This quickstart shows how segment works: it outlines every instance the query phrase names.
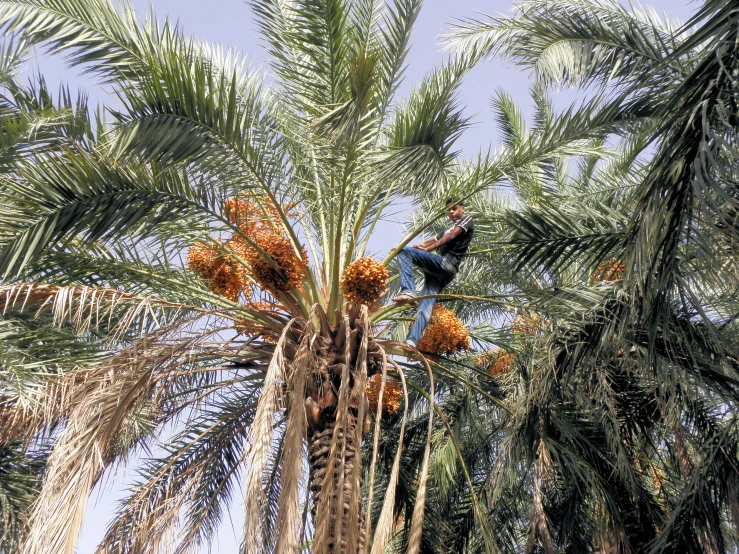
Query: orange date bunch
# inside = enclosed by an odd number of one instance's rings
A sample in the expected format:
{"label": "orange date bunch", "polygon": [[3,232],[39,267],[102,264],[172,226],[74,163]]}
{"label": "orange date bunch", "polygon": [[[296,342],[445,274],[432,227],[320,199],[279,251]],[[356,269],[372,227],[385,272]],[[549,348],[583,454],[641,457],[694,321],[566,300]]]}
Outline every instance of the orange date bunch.
{"label": "orange date bunch", "polygon": [[[247,246],[245,250],[245,258],[251,267],[251,274],[260,287],[274,295],[301,286],[307,265],[307,253],[303,248],[298,256],[291,241],[285,236],[276,233],[271,229],[258,232],[253,239],[262,251],[261,252],[255,248]],[[265,257],[263,253],[267,254],[269,258]]]}
{"label": "orange date bunch", "polygon": [[363,257],[354,261],[347,267],[342,276],[341,281],[342,292],[349,303],[370,305],[377,301],[384,290],[389,273],[385,267],[370,257]]}
{"label": "orange date bunch", "polygon": [[493,351],[490,364],[488,367],[488,374],[492,376],[509,374],[512,370],[515,359],[515,355],[502,349],[497,349]]}
{"label": "orange date bunch", "polygon": [[[202,278],[210,283],[211,290],[236,301],[240,291],[245,290],[249,283],[248,274],[264,290],[274,295],[300,286],[307,268],[307,254],[304,248],[298,253],[289,238],[279,230],[274,221],[280,221],[280,210],[267,198],[254,202],[233,198],[224,202],[223,213],[231,222],[239,227],[240,234],[235,233],[220,252],[202,244],[193,245],[188,254],[188,267],[198,272]],[[287,205],[282,207],[283,214],[289,217],[291,206]],[[244,261],[250,269],[244,268]]]}
{"label": "orange date bunch", "polygon": [[[390,415],[396,412],[400,407],[403,394],[399,381],[392,378],[387,378],[385,382],[385,387],[383,393],[382,409],[384,414]],[[368,399],[370,409],[376,413],[378,409],[380,388],[382,383],[382,376],[379,372],[366,379],[365,391]]]}
{"label": "orange date bunch", "polygon": [[590,284],[599,283],[605,283],[609,284],[621,280],[625,271],[625,263],[615,258],[610,258],[612,259],[602,261],[597,267],[590,279]]}
{"label": "orange date bunch", "polygon": [[288,218],[295,216],[294,208],[293,204],[283,204],[279,210],[269,197],[262,197],[253,201],[249,201],[242,198],[232,198],[225,201],[222,208],[222,214],[229,219],[231,223],[237,225],[242,233],[250,237],[256,233],[260,227],[272,227],[272,222],[280,222],[283,215]]}
{"label": "orange date bunch", "polygon": [[258,202],[250,202],[243,199],[231,198],[224,203],[223,212],[230,221],[238,226],[241,232],[248,237],[252,244],[237,236],[232,240],[240,242],[240,250],[251,268],[251,274],[260,287],[274,295],[300,286],[306,271],[307,261],[307,253],[303,247],[298,254],[289,238],[278,227],[282,217],[290,217],[294,215],[291,211],[294,205],[282,205],[280,211],[269,198],[263,198]]}
{"label": "orange date bunch", "polygon": [[201,278],[209,283],[211,291],[225,297],[234,302],[238,300],[239,293],[247,286],[248,282],[247,272],[245,267],[227,254],[225,250],[216,244],[210,245],[196,242],[189,250],[187,260],[187,267],[197,272]]}
{"label": "orange date bunch", "polygon": [[470,348],[470,339],[468,330],[452,310],[440,307],[437,303],[433,308],[430,321],[418,345],[419,350],[439,355],[443,354],[450,355]]}
{"label": "orange date bunch", "polygon": [[512,371],[515,360],[515,355],[501,348],[495,348],[478,354],[475,360],[475,364],[479,367],[485,367],[489,376],[497,376],[504,375]]}
{"label": "orange date bunch", "polygon": [[541,333],[543,328],[548,322],[537,313],[526,310],[515,317],[511,325],[511,331],[515,334],[521,334],[533,336]]}

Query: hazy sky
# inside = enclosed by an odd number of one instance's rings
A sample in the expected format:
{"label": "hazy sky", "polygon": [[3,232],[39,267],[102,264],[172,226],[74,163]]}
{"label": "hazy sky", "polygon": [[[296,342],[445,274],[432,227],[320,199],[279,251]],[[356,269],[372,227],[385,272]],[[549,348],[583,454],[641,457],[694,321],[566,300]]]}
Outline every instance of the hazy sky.
{"label": "hazy sky", "polygon": [[[248,4],[240,0],[153,0],[153,9],[160,20],[167,17],[178,22],[188,35],[233,47],[252,57],[254,65],[268,69]],[[489,106],[490,99],[497,89],[505,89],[520,102],[526,103],[530,84],[530,76],[496,61],[476,67],[467,77],[461,91],[460,99],[469,115],[473,115],[474,126],[463,135],[457,144],[465,156],[474,156],[480,149],[497,148],[497,134]],[[413,45],[407,60],[408,67],[404,84],[399,91],[403,94],[444,58],[438,43],[438,36],[448,29],[448,23],[456,18],[472,17],[478,12],[493,14],[507,13],[510,5],[510,0],[427,0],[417,21],[412,40]],[[78,544],[78,554],[92,554],[110,519],[116,500],[124,494],[125,483],[131,483],[133,474],[122,470],[102,487],[98,488],[91,498],[83,531]],[[105,93],[96,88],[94,83],[65,68],[60,60],[39,56],[30,66],[41,70],[51,85],[63,81],[68,82],[72,88],[84,87],[93,100],[105,102]],[[236,554],[243,513],[241,502],[237,499],[230,513],[233,529],[227,518],[212,552]],[[660,13],[665,9],[669,16],[685,21],[700,4],[683,0],[644,0],[643,5],[654,7]],[[150,0],[133,0],[133,5],[142,16],[148,11],[151,4]],[[566,100],[576,97],[570,92],[563,95]]]}

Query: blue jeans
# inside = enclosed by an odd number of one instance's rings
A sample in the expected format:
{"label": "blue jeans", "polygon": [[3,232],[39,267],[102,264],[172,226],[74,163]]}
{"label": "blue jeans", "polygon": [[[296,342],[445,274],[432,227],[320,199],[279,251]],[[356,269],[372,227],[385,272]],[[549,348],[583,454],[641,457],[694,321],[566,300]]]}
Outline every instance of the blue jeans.
{"label": "blue jeans", "polygon": [[[424,275],[424,283],[423,296],[439,294],[443,288],[451,282],[456,271],[452,263],[441,256],[411,247],[404,247],[397,255],[400,268],[399,276],[401,293],[416,297],[416,284],[413,272],[413,265],[419,267]],[[417,345],[430,319],[432,310],[436,302],[436,298],[427,298],[419,301],[416,319],[409,332],[406,340],[411,340]]]}

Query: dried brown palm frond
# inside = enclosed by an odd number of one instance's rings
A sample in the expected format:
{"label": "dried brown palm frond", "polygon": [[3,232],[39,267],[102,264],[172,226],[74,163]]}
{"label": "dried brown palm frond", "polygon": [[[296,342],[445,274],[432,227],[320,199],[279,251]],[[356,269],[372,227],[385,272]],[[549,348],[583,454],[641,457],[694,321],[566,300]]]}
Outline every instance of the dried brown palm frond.
{"label": "dried brown palm frond", "polygon": [[361,446],[364,433],[364,425],[367,414],[368,403],[366,397],[366,384],[368,369],[368,350],[370,334],[370,326],[368,318],[368,309],[363,307],[361,311],[360,322],[361,341],[355,368],[354,381],[354,387],[351,393],[351,404],[356,405],[357,417],[354,442],[358,446],[355,450],[352,465],[347,476],[350,482],[349,511],[347,521],[346,540],[347,552],[363,551],[366,538],[363,523],[363,502],[361,482],[362,455]]}
{"label": "dried brown palm frond", "polygon": [[66,427],[58,438],[49,460],[45,483],[30,518],[31,530],[22,549],[30,554],[40,554],[52,551],[67,554],[72,554],[81,525],[90,491],[119,452],[118,441],[128,414],[143,406],[155,413],[161,398],[159,393],[168,374],[177,374],[181,368],[202,353],[197,346],[208,334],[182,339],[180,326],[149,334],[92,371],[71,397]]}
{"label": "dried brown palm frond", "polygon": [[277,540],[274,552],[278,554],[292,554],[298,551],[300,542],[299,529],[300,516],[301,482],[304,447],[304,438],[307,433],[307,422],[304,406],[305,402],[306,382],[309,368],[315,365],[314,354],[310,348],[311,334],[305,334],[290,370],[287,395],[289,402],[287,409],[287,421],[283,451],[283,458],[281,490],[278,505],[278,517],[276,527]]}
{"label": "dried brown palm frond", "polygon": [[[66,420],[75,408],[89,396],[108,383],[101,375],[112,371],[107,365],[114,363],[116,355],[111,353],[108,359],[95,366],[83,366],[55,376],[51,375],[20,393],[0,395],[0,443],[22,437],[31,438],[41,436],[53,425]],[[184,344],[190,343],[194,345],[190,352],[186,349],[172,359],[172,365],[179,361],[184,368],[170,372],[156,373],[152,378],[160,387],[159,395],[167,395],[175,377],[186,380],[188,375],[197,374],[199,365],[189,369],[193,356],[198,355],[202,361],[232,355],[242,349],[241,343],[225,344],[221,341],[209,342],[203,339],[216,332],[230,329],[230,326],[212,328],[203,322],[202,313],[180,321],[164,330],[155,331],[145,337],[155,340],[164,332],[173,335],[180,332],[179,343]],[[196,395],[194,400],[179,398],[177,405],[166,410],[184,411],[199,399]],[[193,335],[186,334],[187,327],[204,328]],[[268,356],[267,352],[255,352],[253,358]],[[172,344],[167,340],[162,347]]]}
{"label": "dried brown palm frond", "polygon": [[[123,543],[139,552],[171,552],[178,534],[181,511],[197,485],[196,472],[202,473],[203,469],[202,465],[198,464],[193,467],[192,477],[188,479],[164,479],[164,485],[156,490],[157,502],[151,502],[152,491],[148,488],[143,488],[127,500],[126,511],[118,513],[115,521],[96,550],[96,554],[107,554]],[[131,516],[135,517],[134,524],[131,524]],[[124,529],[128,525],[130,529]]]}
{"label": "dried brown palm frond", "polygon": [[[169,442],[167,448],[168,456],[148,463],[141,482],[135,486],[134,492],[125,502],[97,549],[97,554],[122,551],[143,552],[189,552],[202,545],[203,539],[221,512],[219,503],[232,497],[231,483],[235,481],[249,451],[246,447],[247,430],[252,421],[260,384],[256,382],[244,388],[239,387],[236,396],[218,394],[208,402],[204,418],[191,418]],[[214,467],[217,475],[222,469],[222,480],[213,480]],[[226,379],[234,386],[238,378]]]}
{"label": "dried brown palm frond", "polygon": [[[374,371],[387,366],[381,350],[373,341],[367,306],[359,306],[332,327],[320,306],[314,305],[310,312],[317,328],[297,319],[291,323],[292,329],[302,334],[293,362],[289,363],[283,350],[295,346],[287,341],[287,329],[275,348],[251,429],[252,441],[248,464],[246,511],[252,516],[246,526],[245,549],[251,553],[268,549],[280,552],[293,552],[298,540],[300,485],[302,474],[302,438],[307,432],[310,448],[311,471],[309,489],[313,494],[316,531],[313,547],[314,552],[362,551],[365,545],[361,444],[365,431],[365,420],[367,416],[366,377],[370,367]],[[265,473],[278,410],[285,412],[284,419],[287,423],[279,463],[281,476],[276,518],[279,523],[273,544],[266,544],[261,525],[266,519]]]}
{"label": "dried brown palm frond", "polygon": [[[176,328],[181,330],[206,316],[214,315],[213,311],[145,296],[127,294],[114,289],[32,283],[0,286],[0,309],[3,313],[14,312],[34,311],[36,317],[48,310],[52,311],[54,325],[61,326],[69,322],[77,333],[83,334],[93,328],[107,327],[112,340],[124,334],[137,322],[144,330],[150,326],[166,326],[168,318],[178,323],[167,328],[171,332]],[[7,441],[22,434],[28,436],[41,432],[49,425],[68,416],[73,408],[100,387],[103,382],[99,378],[99,368],[86,366],[73,369],[57,377],[51,376],[38,385],[20,394],[6,394],[0,401],[0,420],[4,423],[0,429],[0,441]],[[194,312],[195,316],[181,317]]]}
{"label": "dried brown palm frond", "polygon": [[532,514],[528,532],[529,534],[526,550],[527,554],[531,554],[536,550],[537,536],[546,554],[555,554],[556,551],[550,531],[546,513],[544,507],[542,486],[547,477],[548,469],[551,465],[551,460],[547,451],[542,442],[540,443],[537,454],[538,458],[535,464],[533,480],[534,489],[533,496]]}
{"label": "dried brown palm frond", "polygon": [[393,520],[395,501],[395,496],[400,467],[400,463],[403,447],[403,443],[408,413],[408,396],[405,376],[401,368],[395,362],[390,360],[400,377],[403,389],[403,396],[406,400],[404,403],[404,410],[401,422],[398,446],[390,473],[384,501],[381,510],[374,536],[371,554],[382,554],[391,536],[393,525]]}
{"label": "dried brown palm frond", "polygon": [[429,418],[426,442],[421,467],[418,478],[417,483],[416,499],[412,516],[407,549],[407,554],[417,554],[420,550],[422,535],[422,529],[425,510],[428,476],[433,427],[433,419],[435,399],[435,392],[433,372],[425,357],[421,356],[421,360],[428,373],[429,379]]}
{"label": "dried brown palm frond", "polygon": [[63,286],[39,283],[20,283],[0,286],[0,310],[3,314],[10,310],[23,311],[32,307],[36,309],[36,315],[50,309],[53,314],[53,324],[59,326],[69,321],[79,333],[101,325],[112,326],[109,332],[112,337],[120,337],[129,331],[137,321],[143,329],[148,322],[161,327],[167,326],[167,311],[173,311],[172,318],[176,317],[180,314],[194,311],[206,314],[209,310],[164,300],[158,298],[129,294],[115,289],[84,286]]}
{"label": "dried brown palm frond", "polygon": [[[377,392],[374,429],[373,436],[373,445],[369,473],[368,498],[367,502],[368,510],[371,510],[374,494],[375,473],[378,453],[379,449],[379,439],[380,435],[383,406],[385,387],[387,376],[387,356],[385,350],[380,347],[382,359],[381,371],[368,379],[366,389],[371,389],[370,384],[374,378],[379,377],[379,386]],[[366,522],[365,536],[372,537],[372,517],[367,517]],[[369,392],[367,392],[368,402],[371,408],[372,403],[372,399]]]}
{"label": "dried brown palm frond", "polygon": [[77,370],[73,370],[56,378],[52,378],[22,395],[18,394],[6,395],[0,401],[0,443],[4,443],[22,435],[31,436],[42,432],[47,425],[68,415],[71,409],[89,390],[89,381],[96,373],[95,368],[82,368]]}
{"label": "dried brown palm frond", "polygon": [[263,474],[267,466],[269,448],[271,443],[273,428],[273,422],[275,415],[280,408],[283,395],[282,386],[286,379],[285,370],[285,356],[284,351],[288,333],[292,325],[288,324],[276,345],[275,350],[267,371],[251,431],[251,446],[247,464],[248,472],[246,479],[245,494],[245,504],[246,512],[250,516],[245,518],[244,544],[247,551],[258,553],[263,550],[260,523],[262,519],[259,515],[266,506],[266,500],[263,487]]}

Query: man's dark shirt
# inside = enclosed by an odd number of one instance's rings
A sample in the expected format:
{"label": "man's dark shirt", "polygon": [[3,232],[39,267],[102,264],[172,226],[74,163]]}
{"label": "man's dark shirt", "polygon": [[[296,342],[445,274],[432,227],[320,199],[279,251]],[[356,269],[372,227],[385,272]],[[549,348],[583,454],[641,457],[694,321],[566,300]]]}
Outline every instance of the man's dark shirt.
{"label": "man's dark shirt", "polygon": [[444,232],[435,237],[437,241],[443,236],[451,231],[456,227],[462,228],[463,232],[453,239],[438,248],[439,254],[451,262],[454,266],[456,270],[458,270],[462,260],[471,242],[474,231],[474,222],[470,216],[464,216],[458,221],[455,224]]}

